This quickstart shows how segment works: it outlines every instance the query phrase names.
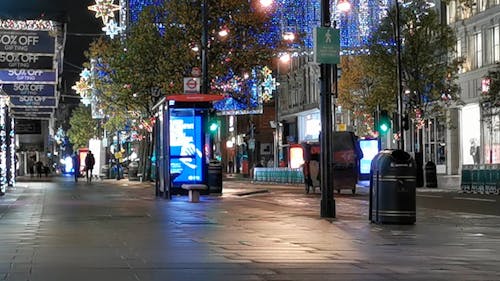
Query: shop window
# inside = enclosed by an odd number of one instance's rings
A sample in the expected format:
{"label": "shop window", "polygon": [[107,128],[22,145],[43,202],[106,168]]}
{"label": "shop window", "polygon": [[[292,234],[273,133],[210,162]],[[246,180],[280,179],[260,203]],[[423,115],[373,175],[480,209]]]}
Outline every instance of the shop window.
{"label": "shop window", "polygon": [[483,155],[484,163],[491,164],[496,164],[500,163],[500,118],[498,114],[494,114],[495,110],[491,112],[486,111],[483,120],[483,126],[484,146]]}
{"label": "shop window", "polygon": [[486,61],[488,64],[492,64],[499,60],[500,56],[500,49],[499,51],[500,46],[499,39],[500,31],[498,26],[494,26],[496,27],[489,28],[487,31],[486,36]]}
{"label": "shop window", "polygon": [[424,142],[425,149],[426,155],[426,161],[433,161],[437,165],[446,165],[446,129],[445,122],[436,118],[428,120],[426,125],[424,135],[425,135]]}

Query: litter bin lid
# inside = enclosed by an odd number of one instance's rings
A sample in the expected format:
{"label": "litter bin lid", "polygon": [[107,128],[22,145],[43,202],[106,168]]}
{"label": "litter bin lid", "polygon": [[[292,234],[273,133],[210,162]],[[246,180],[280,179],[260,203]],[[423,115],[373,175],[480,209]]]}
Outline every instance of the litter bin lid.
{"label": "litter bin lid", "polygon": [[436,164],[432,161],[428,161],[425,166],[427,168],[431,168],[436,167]]}
{"label": "litter bin lid", "polygon": [[396,169],[400,171],[406,169],[408,169],[412,171],[416,171],[415,162],[410,154],[402,150],[397,150],[387,149],[379,152],[373,159],[371,164],[371,168],[372,172],[388,173],[390,169],[391,171]]}

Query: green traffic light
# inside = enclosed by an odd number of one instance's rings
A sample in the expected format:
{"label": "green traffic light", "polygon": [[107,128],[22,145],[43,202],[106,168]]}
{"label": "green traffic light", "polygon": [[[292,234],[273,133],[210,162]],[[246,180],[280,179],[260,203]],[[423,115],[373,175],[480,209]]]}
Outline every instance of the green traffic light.
{"label": "green traffic light", "polygon": [[381,124],[380,127],[380,132],[382,133],[386,133],[389,129],[390,128],[386,125],[388,124]]}
{"label": "green traffic light", "polygon": [[388,112],[384,110],[383,109],[380,113],[378,123],[377,129],[379,133],[379,134],[383,135],[387,134],[390,130],[391,126],[391,119],[389,116]]}
{"label": "green traffic light", "polygon": [[218,128],[218,124],[216,122],[212,122],[209,126],[209,130],[212,132],[215,132]]}

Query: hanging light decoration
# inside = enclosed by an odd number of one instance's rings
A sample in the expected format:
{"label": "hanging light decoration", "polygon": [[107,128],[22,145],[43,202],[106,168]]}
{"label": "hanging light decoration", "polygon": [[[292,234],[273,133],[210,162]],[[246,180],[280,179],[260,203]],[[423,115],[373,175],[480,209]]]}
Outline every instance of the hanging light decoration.
{"label": "hanging light decoration", "polygon": [[93,11],[96,13],[95,16],[97,18],[101,18],[104,24],[108,24],[109,18],[114,18],[114,12],[120,10],[120,6],[113,3],[115,1],[113,0],[96,0],[95,4],[88,7],[89,11]]}
{"label": "hanging light decoration", "polygon": [[108,22],[102,29],[106,34],[107,35],[112,39],[116,36],[123,31],[123,28],[119,26],[118,25],[113,19],[112,19],[108,21]]}
{"label": "hanging light decoration", "polygon": [[11,136],[9,136],[6,130],[7,129],[6,118],[8,107],[7,107],[10,101],[8,96],[0,96],[0,194],[5,194],[6,190],[6,186],[8,185],[7,176],[7,138]]}
{"label": "hanging light decoration", "polygon": [[81,79],[75,83],[76,84],[72,86],[72,89],[76,91],[76,93],[80,95],[82,97],[87,96],[89,93],[91,88],[88,82],[83,79]]}
{"label": "hanging light decoration", "polygon": [[89,69],[85,68],[84,68],[80,74],[81,79],[87,80],[86,81],[90,79],[91,75],[91,71]]}

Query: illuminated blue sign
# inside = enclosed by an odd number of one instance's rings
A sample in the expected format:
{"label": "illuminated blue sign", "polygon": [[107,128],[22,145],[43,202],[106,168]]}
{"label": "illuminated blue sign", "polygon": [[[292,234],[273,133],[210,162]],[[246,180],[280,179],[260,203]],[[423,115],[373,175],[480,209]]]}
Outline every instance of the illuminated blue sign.
{"label": "illuminated blue sign", "polygon": [[57,84],[57,75],[56,71],[52,70],[39,70],[17,69],[0,69],[0,83],[20,83],[27,84],[25,83],[48,84]]}
{"label": "illuminated blue sign", "polygon": [[365,139],[359,141],[360,147],[363,153],[363,157],[360,161],[360,174],[369,174],[371,169],[371,162],[373,158],[377,155],[379,151],[378,144],[378,140],[376,139]]}
{"label": "illuminated blue sign", "polygon": [[[202,124],[202,120],[201,116],[193,114],[193,110],[177,111],[172,111],[170,119],[170,171],[171,175],[178,174],[172,182],[177,184],[188,183],[200,183],[204,181],[203,161]],[[192,113],[188,116],[184,116],[186,113]]]}

